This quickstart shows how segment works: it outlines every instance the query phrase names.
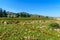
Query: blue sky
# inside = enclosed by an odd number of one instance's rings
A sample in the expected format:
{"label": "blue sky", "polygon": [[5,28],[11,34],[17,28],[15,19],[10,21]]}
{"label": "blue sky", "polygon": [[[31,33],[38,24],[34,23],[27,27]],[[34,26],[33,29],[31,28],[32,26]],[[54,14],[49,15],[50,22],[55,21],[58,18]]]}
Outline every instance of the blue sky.
{"label": "blue sky", "polygon": [[0,8],[4,9],[8,11],[15,12],[24,12],[22,11],[27,12],[32,14],[36,14],[48,16],[59,17],[60,17],[60,0],[0,0]]}

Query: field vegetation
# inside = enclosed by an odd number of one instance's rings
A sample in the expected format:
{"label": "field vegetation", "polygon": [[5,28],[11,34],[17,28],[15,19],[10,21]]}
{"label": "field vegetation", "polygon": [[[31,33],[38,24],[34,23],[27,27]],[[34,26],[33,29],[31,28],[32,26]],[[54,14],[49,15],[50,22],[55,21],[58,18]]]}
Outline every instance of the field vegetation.
{"label": "field vegetation", "polygon": [[60,40],[60,20],[54,19],[56,18],[46,16],[36,15],[30,14],[25,12],[15,13],[11,12],[7,12],[5,9],[3,12],[1,8],[0,10],[0,40]]}
{"label": "field vegetation", "polygon": [[[1,40],[60,40],[60,31],[59,31],[60,30],[59,28],[58,25],[60,25],[58,22],[60,22],[55,20],[2,20],[2,19],[0,20],[0,38]],[[56,25],[56,27],[58,27],[57,29],[53,26]],[[55,23],[53,23],[54,21]],[[54,29],[52,29],[53,27]],[[53,24],[52,23],[53,23]],[[51,24],[52,24],[52,25]],[[50,26],[49,26],[50,25]]]}

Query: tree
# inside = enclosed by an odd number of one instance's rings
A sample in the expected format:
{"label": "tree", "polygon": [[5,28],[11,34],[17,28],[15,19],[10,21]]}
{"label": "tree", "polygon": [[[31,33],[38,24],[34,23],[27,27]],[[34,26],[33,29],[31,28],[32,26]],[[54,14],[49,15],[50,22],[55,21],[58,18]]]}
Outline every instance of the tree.
{"label": "tree", "polygon": [[47,15],[46,18],[49,18]]}
{"label": "tree", "polygon": [[28,17],[28,13],[26,12],[20,12],[20,16],[23,17]]}
{"label": "tree", "polygon": [[3,17],[7,17],[7,13],[5,9],[3,12]]}
{"label": "tree", "polygon": [[31,15],[29,13],[25,12],[21,12],[16,14],[18,18],[19,17],[30,17]]}
{"label": "tree", "polygon": [[0,10],[0,17],[7,17],[7,14],[5,9],[4,11],[1,7]]}
{"label": "tree", "polygon": [[2,12],[3,14],[1,7],[0,9],[0,17],[2,17]]}
{"label": "tree", "polygon": [[16,17],[19,17],[20,16],[19,13],[16,13]]}

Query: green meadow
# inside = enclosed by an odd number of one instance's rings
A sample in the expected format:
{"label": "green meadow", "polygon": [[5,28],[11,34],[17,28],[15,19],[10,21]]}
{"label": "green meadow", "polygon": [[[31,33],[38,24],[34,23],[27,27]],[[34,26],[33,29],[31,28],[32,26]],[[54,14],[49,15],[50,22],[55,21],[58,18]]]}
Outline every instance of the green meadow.
{"label": "green meadow", "polygon": [[0,19],[0,40],[60,40],[60,32],[58,31],[56,30],[58,29],[52,29],[49,25],[49,24],[54,22],[59,24],[60,26],[59,22],[60,22],[59,20],[35,20],[37,19],[32,20],[28,19],[29,20],[25,19],[22,18],[22,20],[20,19],[11,19],[5,18],[7,19],[2,18],[4,19]]}

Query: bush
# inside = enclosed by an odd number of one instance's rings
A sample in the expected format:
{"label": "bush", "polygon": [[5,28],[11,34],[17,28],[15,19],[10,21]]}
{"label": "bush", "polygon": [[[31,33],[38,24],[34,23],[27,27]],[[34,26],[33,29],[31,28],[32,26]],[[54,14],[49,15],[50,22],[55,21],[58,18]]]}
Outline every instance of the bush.
{"label": "bush", "polygon": [[50,27],[54,29],[60,28],[60,25],[57,23],[52,23],[48,25],[50,26]]}

